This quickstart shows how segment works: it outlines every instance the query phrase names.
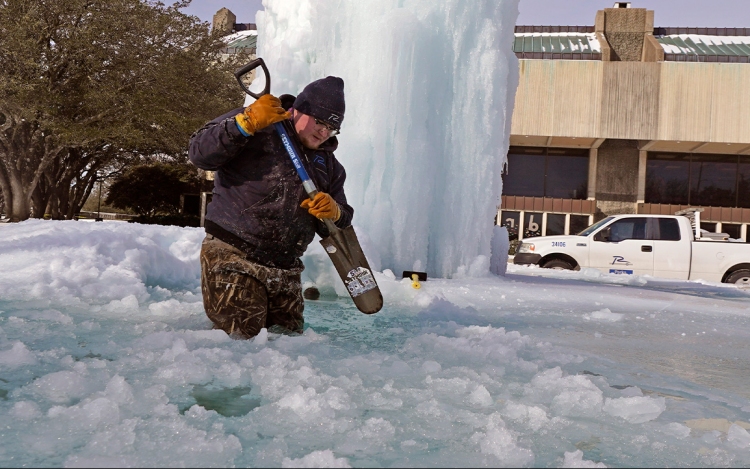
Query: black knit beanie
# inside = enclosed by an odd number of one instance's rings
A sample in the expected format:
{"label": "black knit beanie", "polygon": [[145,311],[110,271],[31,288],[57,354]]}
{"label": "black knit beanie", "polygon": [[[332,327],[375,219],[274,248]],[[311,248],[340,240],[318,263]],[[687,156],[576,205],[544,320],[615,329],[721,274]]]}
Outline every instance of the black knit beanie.
{"label": "black knit beanie", "polygon": [[307,85],[294,101],[293,108],[302,113],[306,114],[330,124],[334,128],[339,129],[344,118],[345,107],[344,92],[344,80],[338,77],[329,76],[325,78],[317,80]]}

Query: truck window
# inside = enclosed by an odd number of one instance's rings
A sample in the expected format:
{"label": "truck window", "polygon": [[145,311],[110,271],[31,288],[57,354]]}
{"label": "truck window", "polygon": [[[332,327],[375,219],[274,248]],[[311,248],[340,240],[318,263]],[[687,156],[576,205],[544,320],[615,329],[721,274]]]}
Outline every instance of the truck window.
{"label": "truck window", "polygon": [[679,241],[681,238],[679,224],[677,220],[672,218],[658,218],[657,231],[653,235],[653,240],[670,241]]}
{"label": "truck window", "polygon": [[602,226],[610,222],[614,217],[607,217],[590,226],[576,235],[581,236],[588,236]]}
{"label": "truck window", "polygon": [[638,240],[646,240],[646,234],[647,218],[624,218],[616,221],[609,226],[610,232],[609,242],[616,242],[633,239]]}

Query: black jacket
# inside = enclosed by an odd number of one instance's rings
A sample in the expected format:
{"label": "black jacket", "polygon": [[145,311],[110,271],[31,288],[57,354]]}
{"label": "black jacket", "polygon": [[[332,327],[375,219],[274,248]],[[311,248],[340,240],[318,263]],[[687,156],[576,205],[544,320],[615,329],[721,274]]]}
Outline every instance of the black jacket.
{"label": "black jacket", "polygon": [[[191,162],[201,169],[215,171],[213,197],[206,214],[206,232],[222,239],[222,231],[241,239],[243,249],[251,260],[267,266],[287,269],[301,267],[300,259],[316,232],[322,237],[329,236],[325,225],[299,206],[307,196],[296,171],[273,125],[258,131],[248,138],[241,134],[233,117],[244,110],[240,107],[208,123],[191,137],[189,155]],[[306,169],[319,191],[329,193],[341,207],[341,217],[335,224],[343,229],[351,224],[353,209],[348,205],[344,192],[345,170],[332,153],[339,145],[333,136],[317,150],[307,150],[297,140],[297,147]]]}

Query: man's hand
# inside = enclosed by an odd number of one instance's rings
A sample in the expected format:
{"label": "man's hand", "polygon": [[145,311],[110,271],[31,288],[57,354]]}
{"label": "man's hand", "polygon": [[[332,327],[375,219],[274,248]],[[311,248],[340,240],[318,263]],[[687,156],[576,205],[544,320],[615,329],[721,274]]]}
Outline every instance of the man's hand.
{"label": "man's hand", "polygon": [[339,220],[341,213],[339,206],[329,194],[321,192],[318,192],[312,200],[308,198],[303,201],[300,206],[308,210],[309,213],[319,219],[332,219],[334,222]]}
{"label": "man's hand", "polygon": [[275,123],[289,118],[290,114],[282,108],[280,100],[271,94],[262,96],[249,106],[245,108],[244,112],[236,115],[235,118],[238,126],[248,135],[252,135],[257,131]]}

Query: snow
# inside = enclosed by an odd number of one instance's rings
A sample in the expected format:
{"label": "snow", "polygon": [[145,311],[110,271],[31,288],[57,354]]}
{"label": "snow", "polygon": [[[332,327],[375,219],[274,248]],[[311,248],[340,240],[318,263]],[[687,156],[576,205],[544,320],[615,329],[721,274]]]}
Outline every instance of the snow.
{"label": "snow", "polygon": [[[597,53],[601,53],[601,44],[594,33],[558,32],[536,32],[534,33],[515,33],[515,38],[536,38],[541,39],[546,37],[563,38],[567,40],[557,43],[562,47],[562,51],[553,49],[548,50],[542,43],[541,52],[568,53],[582,52]],[[566,45],[570,45],[570,49],[566,50]]]}
{"label": "snow", "polygon": [[[272,76],[273,94],[298,93],[311,81],[331,74],[345,79],[346,113],[336,155],[347,170],[347,199],[354,209],[356,222],[370,238],[379,258],[369,263],[377,270],[426,271],[431,277],[472,276],[479,265],[490,257],[493,221],[501,196],[501,170],[506,158],[513,102],[518,79],[518,63],[512,48],[519,0],[441,0],[393,0],[373,2],[341,2],[337,0],[267,0],[255,19],[258,26],[258,56],[264,58]],[[264,79],[253,82],[254,92],[264,89]]]}
{"label": "snow", "polygon": [[234,340],[211,327],[202,310],[198,256],[203,230],[109,222],[34,221],[0,225],[0,417],[3,424],[0,466],[249,466],[320,467],[399,466],[542,466],[551,467],[676,466],[747,466],[750,462],[750,409],[746,373],[750,360],[750,291],[727,285],[537,269],[509,265],[505,278],[488,274],[452,279],[428,279],[418,291],[389,271],[376,272],[387,304],[373,317],[358,313],[339,286],[322,247],[314,243],[305,258],[304,284],[320,284],[322,300],[306,302],[306,332],[295,337],[264,332],[251,341]]}
{"label": "snow", "polygon": [[223,41],[228,44],[237,40],[245,38],[251,36],[257,36],[257,30],[245,30],[239,31],[222,37]]}
{"label": "snow", "polygon": [[[731,45],[739,45],[750,46],[750,37],[744,36],[718,36],[690,34],[679,34],[677,35],[668,35],[659,37],[668,40],[679,39],[688,44],[702,44],[711,47]],[[677,44],[667,44],[662,42],[661,44],[665,52],[669,54],[695,54],[695,50],[691,47],[683,47]]]}

